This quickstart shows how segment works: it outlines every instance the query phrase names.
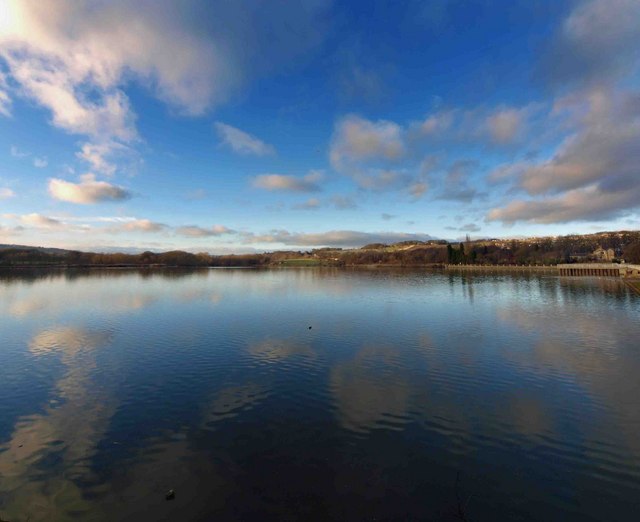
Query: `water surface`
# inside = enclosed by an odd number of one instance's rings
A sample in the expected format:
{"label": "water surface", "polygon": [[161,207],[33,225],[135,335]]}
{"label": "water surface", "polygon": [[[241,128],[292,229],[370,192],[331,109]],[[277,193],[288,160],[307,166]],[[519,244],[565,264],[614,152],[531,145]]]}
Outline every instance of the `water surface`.
{"label": "water surface", "polygon": [[[469,520],[634,520],[640,510],[640,302],[618,279],[559,278],[552,274],[441,274],[422,271],[305,269],[275,270],[128,271],[0,272],[0,518],[11,522],[31,520],[453,520],[462,508]],[[166,502],[164,494],[174,488],[177,498]]]}

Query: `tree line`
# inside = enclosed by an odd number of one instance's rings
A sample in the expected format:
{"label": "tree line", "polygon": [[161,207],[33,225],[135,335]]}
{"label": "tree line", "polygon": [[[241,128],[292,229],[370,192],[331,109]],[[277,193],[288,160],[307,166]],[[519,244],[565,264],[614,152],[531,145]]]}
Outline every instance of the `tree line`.
{"label": "tree line", "polygon": [[422,242],[405,242],[389,245],[378,243],[355,249],[320,248],[308,251],[280,251],[263,253],[219,255],[173,251],[158,253],[148,251],[138,254],[114,253],[96,253],[76,251],[49,251],[45,249],[25,247],[0,247],[0,266],[101,266],[230,267],[256,267],[277,265],[291,259],[314,259],[320,264],[339,266],[368,265],[383,265],[406,266],[456,264],[505,265],[550,265],[579,261],[595,261],[593,254],[596,248],[612,249],[616,255],[614,261],[624,261],[628,263],[640,263],[640,232],[620,232],[615,233],[520,240],[468,240],[458,243],[449,243],[444,241]]}

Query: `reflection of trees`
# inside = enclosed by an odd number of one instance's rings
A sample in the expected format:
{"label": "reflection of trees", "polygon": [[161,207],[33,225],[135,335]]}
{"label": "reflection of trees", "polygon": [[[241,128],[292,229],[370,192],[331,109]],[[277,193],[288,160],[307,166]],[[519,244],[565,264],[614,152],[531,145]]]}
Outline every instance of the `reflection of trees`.
{"label": "reflection of trees", "polygon": [[142,268],[131,267],[123,268],[47,268],[32,268],[6,269],[0,268],[0,281],[4,284],[31,282],[63,278],[68,281],[77,281],[85,279],[120,278],[126,278],[135,275],[141,278],[180,279],[193,276],[206,278],[210,272],[209,268],[189,267],[174,268],[170,267]]}
{"label": "reflection of trees", "polygon": [[[66,520],[72,518],[72,514],[89,510],[89,503],[84,499],[77,481],[91,478],[88,460],[95,451],[98,442],[115,410],[115,404],[111,398],[95,393],[91,376],[96,368],[94,349],[109,342],[109,335],[101,332],[92,332],[70,327],[61,327],[40,332],[30,341],[29,350],[37,357],[52,353],[58,353],[66,369],[65,373],[55,386],[56,405],[46,405],[43,412],[24,416],[17,421],[10,439],[1,446],[0,461],[0,490],[2,494],[3,513],[11,520],[23,519],[38,520]],[[54,461],[54,470],[49,469]]]}
{"label": "reflection of trees", "polygon": [[3,285],[7,285],[19,283],[32,283],[36,281],[51,279],[62,277],[65,271],[64,269],[54,269],[22,268],[18,269],[4,268],[0,268],[0,281]]}

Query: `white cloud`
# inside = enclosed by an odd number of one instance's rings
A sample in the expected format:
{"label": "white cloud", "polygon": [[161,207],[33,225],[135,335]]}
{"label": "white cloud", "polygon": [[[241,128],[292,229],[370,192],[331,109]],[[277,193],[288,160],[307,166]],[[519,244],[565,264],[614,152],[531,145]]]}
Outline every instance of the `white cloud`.
{"label": "white cloud", "polygon": [[324,174],[320,171],[310,171],[307,175],[300,177],[276,174],[267,174],[256,176],[253,180],[254,187],[270,191],[314,192],[321,191],[320,187],[318,183],[322,180]]}
{"label": "white cloud", "polygon": [[11,109],[10,111],[11,104],[11,100],[7,91],[8,87],[6,79],[6,75],[0,70],[0,115],[7,117],[11,117]]}
{"label": "white cloud", "polygon": [[217,121],[214,125],[217,133],[223,144],[238,154],[245,154],[261,156],[275,154],[275,150],[273,146],[267,144],[261,140],[239,129]]}
{"label": "white cloud", "polygon": [[37,168],[45,168],[48,164],[48,162],[46,158],[42,157],[43,158],[37,157],[33,159],[33,165]]}
{"label": "white cloud", "polygon": [[12,189],[6,188],[0,188],[0,200],[8,199],[14,197],[15,197],[15,193]]}
{"label": "white cloud", "polygon": [[79,156],[90,163],[94,172],[111,175],[116,168],[101,144],[109,143],[112,152],[114,143],[130,144],[139,140],[135,115],[124,90],[134,81],[152,91],[156,96],[180,112],[192,115],[202,114],[210,107],[225,101],[233,90],[242,85],[244,78],[282,64],[320,42],[323,24],[316,20],[326,7],[322,2],[312,2],[304,5],[256,6],[250,10],[232,3],[189,0],[175,2],[171,0],[141,1],[115,0],[107,2],[64,0],[4,0],[0,9],[0,63],[4,62],[7,74],[0,73],[0,114],[9,115],[10,94],[26,97],[50,111],[52,125],[67,132],[87,136],[91,142],[90,149],[85,145]]}
{"label": "white cloud", "polygon": [[116,171],[116,164],[108,158],[121,157],[128,153],[132,153],[131,149],[123,144],[112,141],[93,143],[89,142],[82,144],[81,150],[75,154],[80,159],[87,162],[91,167],[92,171],[100,173],[109,176],[113,175]]}
{"label": "white cloud", "polygon": [[60,179],[55,178],[49,179],[49,192],[54,199],[80,204],[93,204],[108,201],[119,201],[127,199],[131,196],[129,192],[122,187],[110,184],[103,181],[96,181],[94,174],[86,174],[81,177],[81,182],[77,184]]}
{"label": "white cloud", "polygon": [[62,227],[63,223],[59,220],[36,213],[30,213],[32,214],[19,215],[9,214],[3,215],[3,217],[13,219],[18,221],[22,224],[31,227],[49,229]]}
{"label": "white cloud", "polygon": [[24,158],[30,156],[30,153],[28,152],[21,151],[17,146],[13,145],[10,148],[10,153],[12,157],[20,158]]}
{"label": "white cloud", "polygon": [[0,32],[1,53],[9,67],[9,73],[20,85],[24,93],[52,111],[54,124],[70,132],[99,136],[112,136],[127,142],[136,136],[128,100],[120,88],[130,73],[153,87],[159,97],[191,113],[201,113],[207,105],[229,87],[229,79],[233,77],[222,55],[211,42],[197,37],[190,29],[175,5],[169,2],[137,3],[119,1],[100,3],[60,0],[54,3],[45,0],[37,2],[10,0],[4,11],[5,21]]}
{"label": "white cloud", "polygon": [[454,122],[455,112],[451,110],[446,111],[440,111],[426,118],[420,125],[421,132],[426,135],[440,135],[449,131]]}
{"label": "white cloud", "polygon": [[160,223],[154,222],[150,220],[146,219],[137,219],[135,220],[129,221],[120,225],[119,229],[124,231],[135,232],[159,232],[167,228],[167,225]]}
{"label": "white cloud", "polygon": [[61,221],[70,222],[81,222],[86,223],[90,222],[107,223],[127,223],[131,222],[138,221],[138,219],[134,217],[130,216],[81,216],[83,217],[65,215],[60,217],[52,216],[53,218]]}
{"label": "white cloud", "polygon": [[374,122],[355,115],[348,115],[337,122],[332,139],[330,151],[330,160],[333,167],[337,170],[341,171],[355,164],[372,160],[382,160],[393,161],[402,158],[405,153],[405,147],[402,128],[397,124],[391,121],[381,120]]}
{"label": "white cloud", "polygon": [[[132,80],[148,88],[160,99],[182,112],[193,115],[201,114],[213,105],[223,102],[248,74],[256,74],[286,63],[318,43],[322,37],[324,24],[319,19],[328,6],[322,1],[307,2],[303,5],[255,5],[250,9],[234,3],[187,0],[180,2],[169,0],[143,1],[115,0],[107,2],[64,0],[4,0],[0,20],[0,55],[7,67],[7,76],[13,80],[14,91],[33,100],[51,112],[53,124],[68,132],[86,135],[97,141],[116,140],[129,143],[137,138],[135,118],[124,90]],[[0,84],[0,102],[3,113],[9,111],[4,75]]]}
{"label": "white cloud", "polygon": [[229,234],[234,234],[235,231],[222,225],[215,225],[209,228],[205,228],[198,226],[185,226],[176,228],[176,233],[183,236],[195,238],[202,237],[214,237]]}

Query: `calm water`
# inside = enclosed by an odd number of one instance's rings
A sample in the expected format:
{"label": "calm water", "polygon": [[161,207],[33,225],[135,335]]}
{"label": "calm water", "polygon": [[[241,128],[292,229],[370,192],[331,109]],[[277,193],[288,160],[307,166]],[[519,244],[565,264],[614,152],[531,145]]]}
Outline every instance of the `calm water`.
{"label": "calm water", "polygon": [[[41,272],[0,272],[0,518],[13,522],[27,520],[454,520],[459,506],[465,507],[468,520],[635,521],[640,511],[640,296],[632,295],[620,281],[603,279],[563,279],[547,274],[434,274],[417,271],[288,270],[250,270]],[[168,489],[176,490],[175,500],[164,500]]]}

